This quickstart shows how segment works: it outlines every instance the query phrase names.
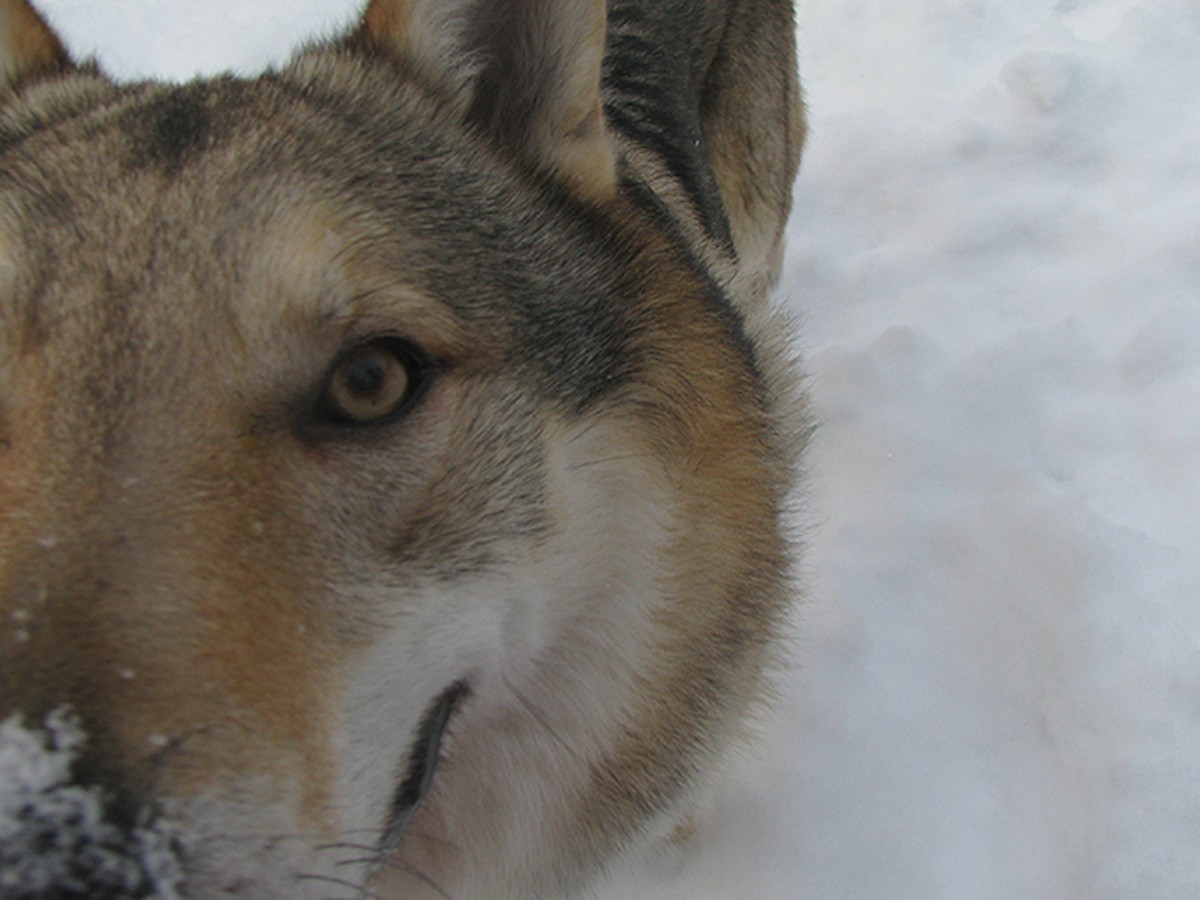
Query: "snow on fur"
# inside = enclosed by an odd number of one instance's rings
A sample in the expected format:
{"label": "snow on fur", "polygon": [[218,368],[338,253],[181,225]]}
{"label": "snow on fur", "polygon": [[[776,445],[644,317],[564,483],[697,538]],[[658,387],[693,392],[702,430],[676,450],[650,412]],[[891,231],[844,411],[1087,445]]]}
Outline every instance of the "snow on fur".
{"label": "snow on fur", "polygon": [[0,896],[13,900],[100,897],[119,899],[175,897],[181,873],[171,845],[170,829],[166,826],[138,827],[127,833],[107,820],[106,798],[99,790],[72,784],[72,765],[86,738],[71,715],[59,711],[47,718],[45,730],[26,728],[16,716],[0,723]]}

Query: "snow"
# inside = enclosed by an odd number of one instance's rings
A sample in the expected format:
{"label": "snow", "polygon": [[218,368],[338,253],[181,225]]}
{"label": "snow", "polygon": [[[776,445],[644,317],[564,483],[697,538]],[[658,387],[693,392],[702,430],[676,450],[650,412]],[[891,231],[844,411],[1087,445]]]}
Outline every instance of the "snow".
{"label": "snow", "polygon": [[[1187,898],[1200,896],[1200,531],[1200,8],[1193,0],[924,0],[804,0],[799,15],[803,71],[813,132],[797,192],[781,296],[805,320],[802,342],[822,428],[808,460],[806,600],[797,617],[792,666],[776,714],[698,818],[696,839],[623,866],[600,894],[609,898]],[[173,0],[41,0],[74,49],[94,53],[120,76],[184,77],[229,67],[250,73],[298,42],[351,19],[354,0]]]}
{"label": "snow", "polygon": [[172,830],[165,822],[137,826],[129,834],[110,823],[101,790],[72,784],[72,762],[87,740],[71,714],[58,711],[48,717],[45,730],[29,728],[15,716],[0,723],[0,895],[9,900],[60,897],[104,896],[116,900],[150,897],[173,900],[183,875],[172,842]]}

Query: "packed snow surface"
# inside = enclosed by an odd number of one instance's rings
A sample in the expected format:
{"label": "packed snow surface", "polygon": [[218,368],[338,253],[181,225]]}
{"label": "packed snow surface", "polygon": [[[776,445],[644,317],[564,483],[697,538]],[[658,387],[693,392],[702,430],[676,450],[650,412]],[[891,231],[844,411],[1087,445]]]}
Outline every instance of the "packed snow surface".
{"label": "packed snow surface", "polygon": [[[805,601],[796,618],[793,661],[775,718],[700,815],[696,839],[621,868],[602,893],[609,898],[1192,898],[1200,896],[1200,369],[1200,5],[1193,0],[829,0],[799,8],[801,61],[813,126],[796,198],[781,298],[804,321],[801,341],[821,429],[807,463]],[[284,58],[291,45],[351,20],[355,0],[111,0],[40,0],[77,53],[94,52],[115,75],[183,78],[231,67],[247,73]]]}

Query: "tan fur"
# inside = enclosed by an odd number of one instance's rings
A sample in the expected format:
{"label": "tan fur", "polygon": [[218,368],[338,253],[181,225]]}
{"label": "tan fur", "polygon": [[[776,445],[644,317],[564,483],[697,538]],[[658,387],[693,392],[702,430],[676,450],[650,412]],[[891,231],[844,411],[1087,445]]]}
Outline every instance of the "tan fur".
{"label": "tan fur", "polygon": [[55,34],[48,28],[25,0],[12,0],[0,6],[0,88],[35,73],[52,69],[64,63],[67,58],[65,50]]}
{"label": "tan fur", "polygon": [[[681,822],[762,698],[778,630],[793,595],[784,511],[808,424],[768,293],[778,262],[803,131],[787,2],[727,3],[371,0],[354,32],[259,80],[122,86],[66,60],[55,37],[21,0],[0,0],[0,49],[10,93],[0,99],[0,623],[0,713],[36,726],[69,707],[89,737],[74,776],[107,792],[115,821],[160,824],[179,846],[186,896],[531,898],[578,895],[617,852]],[[361,348],[385,347],[419,389],[390,416],[364,424],[342,416],[327,386]]]}

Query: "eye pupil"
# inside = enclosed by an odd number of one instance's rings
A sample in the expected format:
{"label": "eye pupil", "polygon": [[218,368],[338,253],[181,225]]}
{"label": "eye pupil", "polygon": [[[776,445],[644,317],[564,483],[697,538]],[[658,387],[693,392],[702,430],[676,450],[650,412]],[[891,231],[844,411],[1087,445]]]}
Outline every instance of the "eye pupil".
{"label": "eye pupil", "polygon": [[353,360],[346,365],[343,374],[343,382],[347,390],[356,396],[365,398],[378,393],[383,385],[386,377],[385,368],[382,362],[374,355]]}
{"label": "eye pupil", "polygon": [[326,389],[325,407],[332,419],[351,424],[365,424],[385,419],[403,408],[412,395],[418,381],[419,369],[413,354],[396,340],[377,340],[352,350],[335,366]]}

